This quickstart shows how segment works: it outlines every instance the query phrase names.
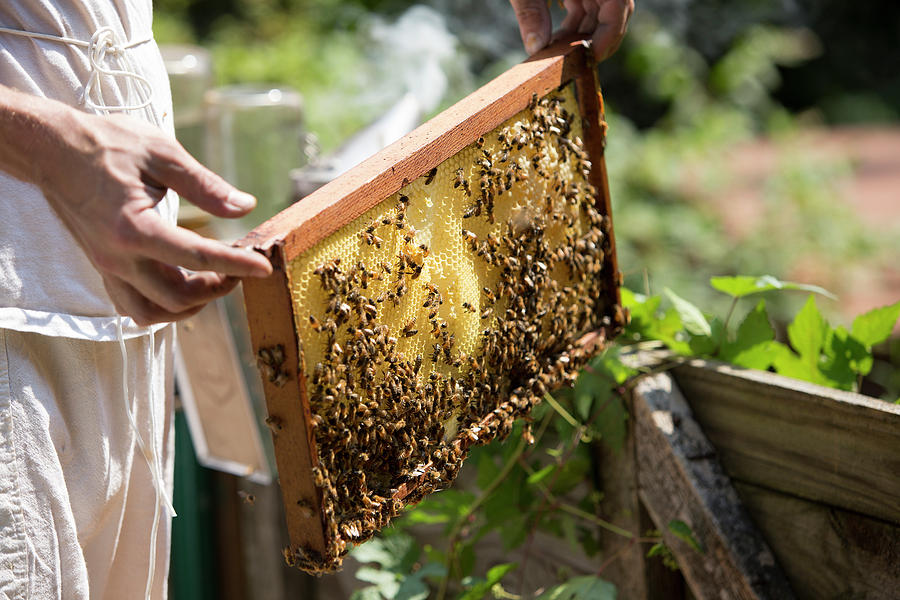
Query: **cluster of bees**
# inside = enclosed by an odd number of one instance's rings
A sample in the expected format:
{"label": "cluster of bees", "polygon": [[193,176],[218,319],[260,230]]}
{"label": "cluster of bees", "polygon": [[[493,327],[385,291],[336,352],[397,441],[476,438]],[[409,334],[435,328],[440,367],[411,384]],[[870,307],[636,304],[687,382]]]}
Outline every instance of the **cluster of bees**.
{"label": "cluster of bees", "polygon": [[301,548],[286,549],[287,562],[314,573],[337,569],[350,543],[360,543],[385,526],[404,506],[452,483],[470,446],[508,435],[516,418],[523,417],[553,387],[572,382],[589,354],[576,342],[584,334],[603,327],[610,336],[624,325],[622,309],[615,304],[610,218],[598,210],[597,191],[588,181],[591,165],[584,148],[571,85],[541,99],[534,97],[528,108],[296,259],[289,272],[295,303],[295,319],[317,453],[313,479],[321,493],[327,549],[324,555]]}

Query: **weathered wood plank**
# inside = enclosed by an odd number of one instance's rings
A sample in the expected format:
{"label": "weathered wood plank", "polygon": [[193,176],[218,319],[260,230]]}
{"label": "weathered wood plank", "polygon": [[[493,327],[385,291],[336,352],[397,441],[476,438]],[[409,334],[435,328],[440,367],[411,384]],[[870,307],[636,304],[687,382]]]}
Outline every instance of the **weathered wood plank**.
{"label": "weathered wood plank", "polygon": [[778,560],[791,582],[799,598],[811,600],[865,599],[870,600],[896,599],[900,593],[900,527],[873,518],[805,500],[749,484],[734,481],[734,485],[759,528],[764,533]]}
{"label": "weathered wood plank", "polygon": [[[781,600],[794,597],[791,588],[759,531],[755,528],[724,471],[715,458],[715,451],[692,416],[690,408],[668,374],[664,373],[642,378],[635,387],[633,401],[637,475],[641,500],[676,556],[693,594],[699,599],[716,598],[751,599],[769,598]],[[686,522],[704,550],[701,554],[672,534],[667,527],[674,518]]]}
{"label": "weathered wood plank", "polygon": [[690,361],[672,371],[679,385],[690,401],[695,417],[719,453],[723,466],[730,475],[739,480],[900,524],[900,407],[863,396],[834,390],[764,372],[740,369],[726,365],[701,361]]}

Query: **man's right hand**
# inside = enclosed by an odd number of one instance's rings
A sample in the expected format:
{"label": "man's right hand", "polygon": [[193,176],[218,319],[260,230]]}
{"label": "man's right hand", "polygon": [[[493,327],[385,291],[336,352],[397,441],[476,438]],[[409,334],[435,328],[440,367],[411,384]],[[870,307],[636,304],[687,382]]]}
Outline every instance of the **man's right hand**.
{"label": "man's right hand", "polygon": [[272,267],[263,255],[223,244],[165,222],[153,209],[169,188],[216,217],[241,217],[254,208],[255,198],[234,188],[191,157],[180,144],[149,123],[131,117],[90,115],[56,102],[34,97],[0,87],[0,169],[38,186],[102,276],[107,291],[117,311],[143,325],[178,320],[193,315],[208,302],[231,291],[240,277],[263,277],[271,274]]}

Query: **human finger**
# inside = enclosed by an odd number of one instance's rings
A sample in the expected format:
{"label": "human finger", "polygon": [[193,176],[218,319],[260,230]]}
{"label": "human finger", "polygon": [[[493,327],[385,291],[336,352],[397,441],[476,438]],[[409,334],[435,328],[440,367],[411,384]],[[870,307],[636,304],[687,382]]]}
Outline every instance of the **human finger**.
{"label": "human finger", "polygon": [[599,60],[604,60],[613,54],[619,47],[626,32],[628,21],[634,10],[634,0],[602,0],[597,17],[597,25],[592,36],[592,44],[595,57]]}
{"label": "human finger", "polygon": [[181,313],[204,305],[211,301],[228,293],[237,285],[239,279],[210,271],[190,272],[152,260],[145,259],[138,262],[137,268],[127,277],[122,277],[143,296],[161,308],[173,314]]}
{"label": "human finger", "polygon": [[200,208],[216,216],[230,218],[244,216],[256,206],[256,199],[251,195],[239,190],[200,163],[175,141],[167,140],[168,143],[160,143],[151,149],[151,159],[147,167],[148,173],[154,181],[163,186],[173,189],[183,197]]}
{"label": "human finger", "polygon": [[550,39],[551,31],[551,22],[549,10],[544,0],[510,0],[518,22],[522,40],[528,55],[534,54],[546,46]]}
{"label": "human finger", "polygon": [[584,34],[593,33],[597,25],[597,20],[600,7],[597,0],[583,0],[584,15],[581,22],[578,27],[577,32]]}
{"label": "human finger", "polygon": [[192,231],[166,223],[153,210],[143,210],[137,216],[122,220],[117,233],[121,244],[146,258],[150,258],[169,265],[181,266],[194,271],[211,271],[236,277],[265,277],[272,273],[272,267],[268,259],[256,252],[240,248],[235,248],[214,240],[202,236]]}
{"label": "human finger", "polygon": [[566,11],[566,15],[563,20],[558,29],[559,34],[577,31],[584,17],[585,13],[583,4],[583,0],[564,0],[563,4]]}
{"label": "human finger", "polygon": [[108,274],[103,274],[103,282],[108,294],[118,314],[132,318],[138,325],[143,327],[158,323],[175,322],[192,316],[201,310],[202,306],[195,307],[186,311],[175,313],[168,311],[152,302],[142,295],[131,285],[119,278]]}

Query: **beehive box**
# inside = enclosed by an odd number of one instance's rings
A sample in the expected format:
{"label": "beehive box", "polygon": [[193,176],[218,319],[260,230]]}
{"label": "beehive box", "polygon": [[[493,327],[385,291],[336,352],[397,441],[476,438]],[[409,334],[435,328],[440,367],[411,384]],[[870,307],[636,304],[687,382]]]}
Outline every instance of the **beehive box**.
{"label": "beehive box", "polygon": [[337,569],[350,544],[364,541],[398,514],[402,507],[452,483],[469,447],[509,433],[513,419],[524,416],[549,390],[571,381],[586,359],[621,329],[623,322],[603,153],[606,129],[589,50],[580,42],[562,42],[510,70],[361,165],[260,226],[239,243],[269,255],[276,270],[267,280],[244,280],[245,301],[264,386],[291,542],[285,560],[313,573]]}

